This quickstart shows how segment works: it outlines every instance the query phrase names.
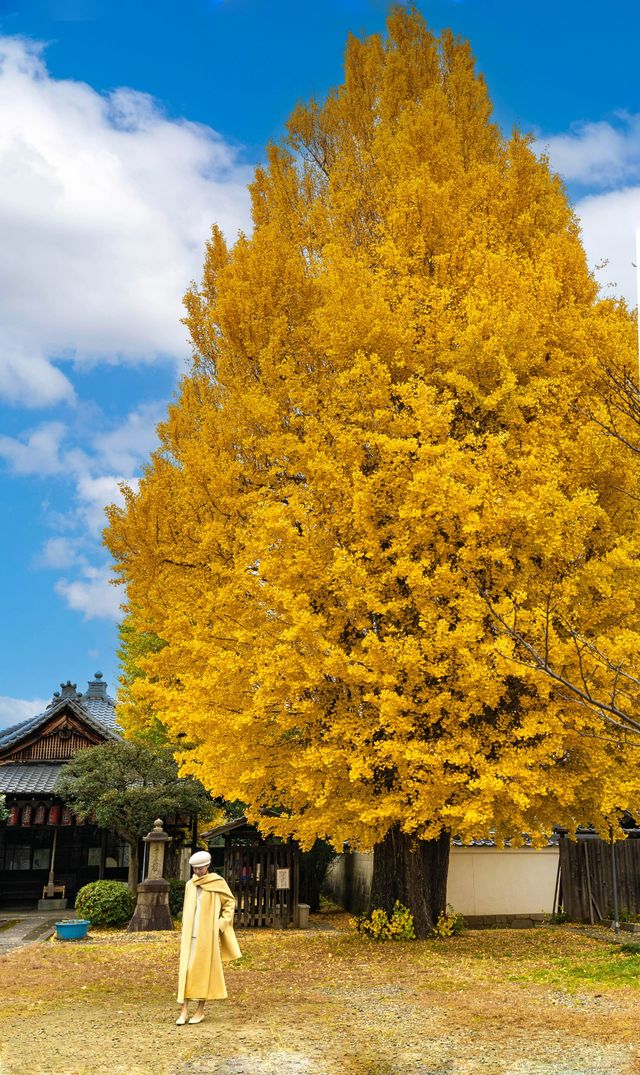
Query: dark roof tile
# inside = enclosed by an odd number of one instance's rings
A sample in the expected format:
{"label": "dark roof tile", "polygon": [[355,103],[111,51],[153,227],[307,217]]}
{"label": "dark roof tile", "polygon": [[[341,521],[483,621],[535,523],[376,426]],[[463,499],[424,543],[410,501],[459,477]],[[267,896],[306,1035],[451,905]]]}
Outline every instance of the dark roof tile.
{"label": "dark roof tile", "polygon": [[44,795],[52,792],[56,780],[65,763],[33,764],[16,763],[0,766],[0,794],[7,794]]}

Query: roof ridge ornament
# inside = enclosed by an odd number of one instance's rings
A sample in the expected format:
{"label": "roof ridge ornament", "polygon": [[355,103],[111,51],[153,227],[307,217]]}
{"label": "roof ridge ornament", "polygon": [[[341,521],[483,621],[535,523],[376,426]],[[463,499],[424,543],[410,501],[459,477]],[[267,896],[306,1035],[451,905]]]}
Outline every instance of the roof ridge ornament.
{"label": "roof ridge ornament", "polygon": [[77,690],[77,684],[73,683],[69,680],[65,683],[61,683],[60,699],[67,699],[78,700],[82,697]]}
{"label": "roof ridge ornament", "polygon": [[97,671],[94,675],[94,679],[89,681],[87,691],[84,697],[105,698],[107,697],[107,685],[103,677],[103,672]]}

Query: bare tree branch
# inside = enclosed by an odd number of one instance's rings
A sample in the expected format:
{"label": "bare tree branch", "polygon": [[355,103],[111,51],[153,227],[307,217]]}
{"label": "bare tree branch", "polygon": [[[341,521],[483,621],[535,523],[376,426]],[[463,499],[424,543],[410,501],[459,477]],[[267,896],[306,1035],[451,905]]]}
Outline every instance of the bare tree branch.
{"label": "bare tree branch", "polygon": [[[577,654],[580,673],[580,685],[568,678],[562,669],[558,669],[550,662],[548,649],[550,602],[547,603],[547,621],[545,625],[545,650],[542,654],[516,627],[516,620],[514,615],[514,626],[510,625],[495,607],[489,597],[476,580],[472,579],[480,596],[487,607],[494,621],[528,659],[516,656],[511,658],[517,663],[543,673],[565,691],[568,698],[585,706],[598,714],[604,722],[620,731],[640,736],[640,724],[618,705],[616,700],[620,693],[617,683],[621,677],[640,687],[640,681],[623,670],[621,666],[616,666],[589,642],[583,639],[570,628]],[[615,673],[614,687],[611,699],[606,701],[592,693],[584,666],[583,654],[585,650],[610,671]]]}

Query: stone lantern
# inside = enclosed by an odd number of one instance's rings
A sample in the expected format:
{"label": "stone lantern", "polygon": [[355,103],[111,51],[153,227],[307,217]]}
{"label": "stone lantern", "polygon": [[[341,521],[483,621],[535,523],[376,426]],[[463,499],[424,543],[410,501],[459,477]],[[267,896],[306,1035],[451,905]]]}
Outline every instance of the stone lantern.
{"label": "stone lantern", "polygon": [[173,925],[168,902],[169,884],[163,877],[164,858],[166,845],[171,838],[162,828],[162,819],[156,819],[153,830],[143,837],[143,841],[147,846],[147,859],[148,863],[147,876],[137,887],[138,897],[134,914],[128,927],[128,931],[148,931],[173,930]]}

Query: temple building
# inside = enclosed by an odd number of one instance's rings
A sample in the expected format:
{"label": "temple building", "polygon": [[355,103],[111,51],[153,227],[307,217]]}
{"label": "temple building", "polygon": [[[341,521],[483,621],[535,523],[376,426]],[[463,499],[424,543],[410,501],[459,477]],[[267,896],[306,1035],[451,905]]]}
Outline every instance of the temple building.
{"label": "temple building", "polygon": [[72,907],[76,893],[84,884],[97,879],[128,880],[128,847],[115,835],[87,821],[82,824],[52,791],[63,765],[79,751],[120,737],[115,718],[115,701],[107,694],[107,685],[98,671],[83,694],[71,682],[63,683],[44,712],[0,731],[0,794],[5,794],[9,817],[7,824],[0,824],[0,906],[34,905],[44,898],[65,898]]}

